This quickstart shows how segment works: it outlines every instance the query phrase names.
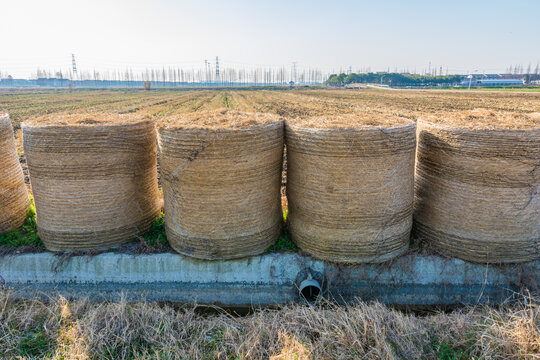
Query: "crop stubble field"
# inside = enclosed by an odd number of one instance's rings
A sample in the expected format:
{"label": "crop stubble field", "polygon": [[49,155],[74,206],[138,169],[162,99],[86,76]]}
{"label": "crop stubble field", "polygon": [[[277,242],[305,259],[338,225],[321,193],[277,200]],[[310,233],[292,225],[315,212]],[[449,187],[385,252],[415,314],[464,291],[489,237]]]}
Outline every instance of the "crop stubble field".
{"label": "crop stubble field", "polygon": [[[262,358],[291,359],[327,358],[406,359],[427,358],[431,359],[508,358],[540,359],[540,311],[537,300],[525,298],[518,304],[496,307],[472,307],[445,313],[435,312],[418,316],[395,311],[378,304],[358,304],[346,308],[290,306],[280,310],[259,310],[244,317],[233,317],[223,312],[213,315],[201,314],[191,308],[181,308],[142,302],[137,304],[115,303],[92,304],[82,301],[74,302],[52,297],[46,304],[36,300],[9,303],[9,292],[1,292],[0,300],[3,305],[0,314],[0,357],[45,358],[65,359],[69,358],[124,359],[155,358]],[[398,115],[415,120],[423,114],[446,110],[465,110],[479,108],[527,113],[540,112],[540,93],[415,90],[380,90],[376,89],[344,90],[298,88],[277,90],[250,89],[246,90],[225,90],[195,89],[142,91],[138,90],[18,90],[0,91],[0,113],[8,112],[15,127],[23,169],[25,161],[20,139],[20,123],[35,116],[52,113],[102,112],[143,113],[157,118],[187,112],[224,108],[256,112],[267,112],[290,118],[301,116],[365,112]]]}
{"label": "crop stubble field", "polygon": [[363,112],[367,111],[381,114],[390,113],[414,119],[426,112],[449,110],[463,110],[481,108],[496,110],[526,112],[540,112],[540,93],[496,92],[433,90],[381,90],[375,89],[343,90],[298,88],[300,89],[268,90],[259,89],[241,90],[183,90],[155,90],[151,91],[133,90],[77,90],[70,92],[63,90],[26,90],[0,91],[0,112],[8,112],[17,130],[21,122],[34,116],[52,113],[98,112],[102,111],[123,113],[136,112],[146,113],[156,117],[200,110],[228,108],[246,111],[269,112],[286,117]]}

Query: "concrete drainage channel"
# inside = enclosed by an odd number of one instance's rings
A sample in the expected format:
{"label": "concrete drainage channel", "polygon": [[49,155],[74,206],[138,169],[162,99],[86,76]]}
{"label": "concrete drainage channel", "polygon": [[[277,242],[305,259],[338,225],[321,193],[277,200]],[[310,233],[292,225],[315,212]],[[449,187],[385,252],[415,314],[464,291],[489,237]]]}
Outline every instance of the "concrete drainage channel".
{"label": "concrete drainage channel", "polygon": [[123,296],[129,300],[168,301],[184,303],[215,304],[226,306],[262,306],[302,301],[313,302],[325,297],[340,302],[352,302],[356,300],[377,300],[383,303],[401,305],[443,305],[489,303],[500,303],[524,287],[536,292],[540,271],[540,261],[523,264],[501,265],[482,265],[431,255],[409,254],[387,263],[350,266],[327,263],[302,255],[290,253],[274,253],[232,261],[202,261],[175,254],[132,255],[117,253],[107,253],[95,256],[75,256],[65,261],[50,253],[5,256],[0,259],[0,284],[12,290],[13,298],[47,297],[50,293],[58,293],[70,298],[85,296],[93,300],[118,299]]}

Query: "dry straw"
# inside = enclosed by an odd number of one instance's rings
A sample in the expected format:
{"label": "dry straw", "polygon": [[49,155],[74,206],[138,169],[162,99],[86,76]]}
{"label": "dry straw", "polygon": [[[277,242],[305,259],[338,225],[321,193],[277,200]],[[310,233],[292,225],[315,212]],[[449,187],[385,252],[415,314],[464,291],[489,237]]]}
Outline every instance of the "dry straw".
{"label": "dry straw", "polygon": [[261,253],[277,239],[282,223],[280,199],[280,188],[283,147],[283,122],[277,117],[265,114],[254,114],[225,110],[210,112],[200,112],[168,118],[159,125],[159,138],[165,207],[165,225],[168,239],[172,247],[180,253],[203,259],[226,259],[244,257]]}
{"label": "dry straw", "polygon": [[0,233],[10,231],[20,227],[24,223],[30,203],[24,181],[24,177],[17,152],[12,125],[10,121],[9,115],[0,115]]}
{"label": "dry straw", "polygon": [[418,123],[418,146],[416,180],[415,219],[415,233],[441,253],[471,261],[486,263],[501,263],[522,262],[540,258],[540,114],[524,114],[496,112],[485,110],[472,110],[459,113],[444,113],[422,118]]}
{"label": "dry straw", "polygon": [[408,248],[412,219],[415,145],[415,124],[407,119],[377,115],[357,114],[353,115],[318,117],[286,121],[286,137],[288,168],[287,194],[289,205],[288,221],[292,238],[301,249],[320,259],[344,263],[381,262],[401,254]]}
{"label": "dry straw", "polygon": [[43,117],[24,123],[22,127],[24,147],[26,153],[36,207],[39,235],[49,250],[78,250],[97,249],[117,245],[147,230],[160,211],[156,164],[156,135],[153,120],[135,115],[78,114]]}

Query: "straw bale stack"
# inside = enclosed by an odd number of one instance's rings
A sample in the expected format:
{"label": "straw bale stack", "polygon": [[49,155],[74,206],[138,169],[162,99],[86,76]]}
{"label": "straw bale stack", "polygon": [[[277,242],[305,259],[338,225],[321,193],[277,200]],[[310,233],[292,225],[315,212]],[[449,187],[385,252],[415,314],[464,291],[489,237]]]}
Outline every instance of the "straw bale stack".
{"label": "straw bale stack", "polygon": [[292,238],[301,249],[320,259],[345,263],[382,262],[405,252],[408,247],[412,221],[415,149],[415,124],[409,120],[392,116],[361,114],[306,118],[287,121],[285,130],[288,162],[287,196],[289,204],[288,223]]}
{"label": "straw bale stack", "polygon": [[0,233],[7,232],[19,228],[24,223],[30,203],[25,185],[23,172],[19,160],[16,147],[12,125],[10,121],[9,115],[0,115]]}
{"label": "straw bale stack", "polygon": [[79,250],[98,249],[118,245],[147,230],[154,219],[159,215],[161,207],[158,190],[156,160],[157,139],[152,119],[134,115],[102,114],[80,114],[47,116],[24,123],[22,127],[24,147],[26,153],[36,208],[39,235],[49,250]]}
{"label": "straw bale stack", "polygon": [[416,177],[415,221],[414,232],[440,253],[474,262],[491,263],[503,263],[522,262],[540,258],[540,114],[526,114],[499,112],[478,109],[462,112],[442,113],[424,117],[418,121],[418,147]]}
{"label": "straw bale stack", "polygon": [[277,239],[283,222],[280,201],[280,189],[283,148],[283,122],[276,116],[265,114],[255,114],[224,110],[205,112],[200,112],[167,118],[159,126],[159,138],[164,197],[166,233],[170,244],[179,253],[202,259],[228,259],[260,254]]}

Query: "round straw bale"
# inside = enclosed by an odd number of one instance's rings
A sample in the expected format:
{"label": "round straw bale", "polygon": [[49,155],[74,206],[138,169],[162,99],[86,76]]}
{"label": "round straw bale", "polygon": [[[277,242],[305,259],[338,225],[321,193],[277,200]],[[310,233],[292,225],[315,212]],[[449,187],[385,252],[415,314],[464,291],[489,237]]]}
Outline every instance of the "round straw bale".
{"label": "round straw bale", "polygon": [[159,125],[159,138],[164,197],[166,233],[170,244],[179,253],[202,259],[228,259],[260,254],[277,239],[283,222],[280,201],[280,189],[283,148],[283,122],[276,116],[265,114],[256,114],[224,110],[186,114],[165,119]]}
{"label": "round straw bale", "polygon": [[23,225],[30,204],[24,180],[24,175],[19,160],[16,147],[12,125],[10,121],[9,115],[0,115],[0,233],[7,232],[18,228]]}
{"label": "round straw bale", "polygon": [[26,153],[36,207],[38,232],[46,247],[51,250],[79,250],[98,249],[118,245],[149,229],[152,221],[159,215],[161,207],[158,190],[156,161],[157,141],[153,119],[135,115],[103,114],[49,115],[22,124],[24,149]]}
{"label": "round straw bale", "polygon": [[285,128],[288,165],[287,193],[289,206],[288,223],[292,239],[303,250],[320,259],[343,263],[382,262],[401,254],[408,249],[412,220],[415,149],[416,142],[414,122],[398,117],[379,115],[355,114],[351,115],[306,118],[287,121]]}
{"label": "round straw bale", "polygon": [[540,238],[540,114],[525,114],[476,110],[462,112],[437,114],[421,118],[418,123],[418,147],[415,192],[414,233],[440,253],[474,262],[491,263],[523,262],[539,258]]}

